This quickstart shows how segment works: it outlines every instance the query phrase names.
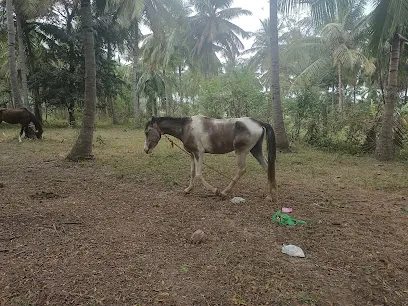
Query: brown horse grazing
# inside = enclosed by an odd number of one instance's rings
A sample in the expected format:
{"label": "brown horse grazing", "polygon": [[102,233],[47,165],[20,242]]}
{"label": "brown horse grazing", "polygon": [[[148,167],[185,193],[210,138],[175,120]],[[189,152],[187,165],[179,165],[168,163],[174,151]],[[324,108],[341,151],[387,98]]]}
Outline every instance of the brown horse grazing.
{"label": "brown horse grazing", "polygon": [[19,136],[19,142],[21,142],[21,136],[25,131],[25,135],[29,137],[32,128],[29,126],[32,122],[34,125],[36,130],[34,135],[41,140],[43,131],[41,124],[34,114],[33,114],[25,108],[8,109],[4,108],[0,108],[0,123],[3,121],[10,124],[21,124],[21,128]]}
{"label": "brown horse grazing", "polygon": [[[246,172],[245,165],[247,156],[250,152],[268,173],[269,189],[268,199],[277,201],[277,197],[275,173],[276,148],[274,131],[270,125],[250,118],[215,119],[201,116],[193,116],[191,117],[178,118],[166,117],[153,117],[146,125],[145,132],[146,138],[144,148],[145,153],[151,153],[161,139],[161,135],[166,134],[174,136],[183,142],[184,147],[191,155],[191,177],[189,186],[185,189],[185,193],[189,193],[194,187],[195,177],[199,178],[204,186],[216,194],[225,197],[231,190],[240,178]],[[204,153],[217,154],[223,154],[235,151],[238,167],[236,174],[229,185],[221,192],[216,188],[210,185],[202,176],[202,169]],[[263,137],[266,134],[268,156],[267,161],[263,155],[262,150]]]}

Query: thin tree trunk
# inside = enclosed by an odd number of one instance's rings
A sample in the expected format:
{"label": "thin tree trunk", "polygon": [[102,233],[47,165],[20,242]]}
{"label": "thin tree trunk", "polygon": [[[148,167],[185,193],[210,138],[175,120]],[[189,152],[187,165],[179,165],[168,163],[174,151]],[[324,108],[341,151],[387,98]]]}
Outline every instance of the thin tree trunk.
{"label": "thin tree trunk", "polygon": [[170,90],[168,84],[169,83],[167,77],[166,72],[167,71],[163,70],[163,74],[165,86],[165,102],[166,114],[167,116],[170,115],[170,100],[169,102]]}
{"label": "thin tree trunk", "polygon": [[[71,95],[69,95],[68,98],[69,125],[69,126],[74,127],[76,123],[75,114],[75,101]],[[74,18],[76,14],[76,8],[75,6],[70,13],[67,3],[66,3],[65,8],[67,15],[67,20],[66,31],[69,37],[72,37],[72,23]],[[75,66],[72,59],[75,58],[75,54],[74,45],[71,38],[68,43],[69,49],[69,59],[70,57],[69,66],[69,70],[72,76],[75,74]],[[70,78],[66,84],[66,89],[68,93],[73,87],[73,83]]]}
{"label": "thin tree trunk", "polygon": [[12,93],[13,103],[14,107],[22,107],[21,100],[21,95],[19,89],[17,72],[16,61],[15,38],[16,32],[14,24],[13,9],[12,0],[6,0],[7,20],[8,42],[8,60],[10,76]]}
{"label": "thin tree trunk", "polygon": [[139,55],[139,34],[138,23],[139,22],[135,21],[134,32],[134,38],[132,54],[132,76],[131,93],[131,97],[134,111],[135,123],[136,128],[140,128],[141,126],[141,121],[140,104],[139,97],[137,93],[137,85],[138,81],[137,70],[137,66]]}
{"label": "thin tree trunk", "polygon": [[22,93],[23,99],[23,106],[29,109],[28,91],[27,78],[27,61],[24,41],[23,39],[23,35],[22,18],[20,13],[16,13],[17,23],[17,32],[19,51],[20,60],[21,74]]}
{"label": "thin tree trunk", "polygon": [[343,107],[343,96],[342,79],[342,66],[340,62],[338,65],[338,94],[339,110],[341,111]]}
{"label": "thin tree trunk", "polygon": [[179,85],[179,90],[180,106],[180,110],[184,111],[184,95],[182,85],[182,67],[180,66],[178,67]]}
{"label": "thin tree trunk", "polygon": [[353,87],[353,103],[356,104],[356,84],[354,84]]}
{"label": "thin tree trunk", "polygon": [[111,110],[112,120],[114,125],[118,125],[119,123],[118,117],[117,116],[115,104],[115,101],[112,96],[111,98],[109,95],[108,99],[108,103]]}
{"label": "thin tree trunk", "polygon": [[276,137],[276,144],[277,148],[285,150],[289,148],[289,143],[286,132],[283,117],[283,113],[282,109],[280,93],[279,62],[279,54],[278,31],[277,1],[278,0],[270,0],[270,19],[271,35],[270,40],[271,48],[270,46],[271,66],[271,80],[272,116]]}
{"label": "thin tree trunk", "polygon": [[397,86],[398,78],[398,71],[400,56],[400,45],[401,43],[399,33],[394,33],[391,50],[391,58],[389,64],[389,74],[386,92],[384,110],[382,118],[382,125],[375,153],[377,159],[382,160],[392,160],[394,153],[393,131],[394,117],[394,113],[398,90]]}
{"label": "thin tree trunk", "polygon": [[34,114],[38,120],[42,123],[43,123],[41,112],[40,108],[41,102],[39,98],[39,89],[37,85],[33,90],[34,104]]}
{"label": "thin tree trunk", "polygon": [[94,38],[92,20],[92,15],[91,0],[81,0],[81,12],[83,36],[83,45],[85,64],[85,87],[84,108],[84,112],[80,134],[75,144],[67,158],[70,160],[76,160],[93,159],[93,155],[92,148],[95,116],[96,96],[96,68],[95,57]]}
{"label": "thin tree trunk", "polygon": [[[119,123],[118,120],[116,112],[115,104],[115,100],[112,93],[111,87],[110,85],[109,89],[107,93],[107,102],[108,106],[110,109],[112,117],[112,121],[114,125],[117,125]],[[109,41],[107,48],[107,58],[110,62],[112,60],[113,56],[112,47],[110,42]]]}

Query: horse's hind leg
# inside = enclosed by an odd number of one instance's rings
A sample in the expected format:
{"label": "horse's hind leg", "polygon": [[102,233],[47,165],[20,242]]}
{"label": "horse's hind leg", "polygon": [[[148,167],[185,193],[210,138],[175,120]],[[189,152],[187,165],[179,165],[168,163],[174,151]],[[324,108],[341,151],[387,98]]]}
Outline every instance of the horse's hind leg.
{"label": "horse's hind leg", "polygon": [[227,195],[246,171],[246,159],[248,152],[236,152],[237,162],[238,168],[234,177],[230,183],[221,193],[222,196],[227,196]]}
{"label": "horse's hind leg", "polygon": [[195,160],[193,154],[191,154],[191,173],[189,186],[185,189],[184,190],[185,193],[189,193],[194,187],[194,182],[196,173],[195,164]]}
{"label": "horse's hind leg", "polygon": [[265,169],[263,170],[267,170],[268,166],[267,161],[263,154],[262,147],[262,138],[261,138],[254,147],[250,150],[251,153],[262,167]]}
{"label": "horse's hind leg", "polygon": [[200,152],[200,153],[194,155],[195,159],[196,173],[196,177],[200,179],[202,183],[205,188],[210,190],[214,193],[218,195],[219,194],[219,190],[211,185],[206,181],[202,175],[203,156],[205,154]]}

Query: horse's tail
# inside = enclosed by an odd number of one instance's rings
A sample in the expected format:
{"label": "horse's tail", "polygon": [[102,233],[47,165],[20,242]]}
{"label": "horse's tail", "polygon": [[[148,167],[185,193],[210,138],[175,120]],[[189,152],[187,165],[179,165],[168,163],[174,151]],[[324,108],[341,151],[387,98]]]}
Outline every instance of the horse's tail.
{"label": "horse's tail", "polygon": [[35,125],[36,129],[38,132],[36,134],[38,138],[41,138],[42,136],[43,130],[41,122],[38,119],[33,113],[28,110],[29,109],[23,108],[29,113],[30,119],[30,121]]}
{"label": "horse's tail", "polygon": [[270,187],[270,194],[276,202],[277,198],[277,193],[275,173],[276,151],[276,145],[275,134],[273,129],[271,125],[267,123],[262,123],[263,128],[264,128],[266,133],[267,151],[267,155],[268,167],[267,172],[268,176],[268,180]]}

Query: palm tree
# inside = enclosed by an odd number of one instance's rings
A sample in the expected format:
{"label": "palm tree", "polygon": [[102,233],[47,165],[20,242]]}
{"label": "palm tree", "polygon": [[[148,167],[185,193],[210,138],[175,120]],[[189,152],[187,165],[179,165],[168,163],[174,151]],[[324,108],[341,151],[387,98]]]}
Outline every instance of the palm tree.
{"label": "palm tree", "polygon": [[194,7],[196,14],[190,18],[189,26],[192,55],[193,62],[199,65],[203,73],[206,75],[216,74],[221,65],[220,61],[216,53],[219,52],[228,57],[233,57],[239,54],[244,47],[239,37],[248,38],[250,34],[229,20],[246,15],[252,15],[250,11],[239,8],[231,8],[232,0],[189,0]]}
{"label": "palm tree", "polygon": [[272,118],[276,136],[276,145],[278,149],[287,150],[289,147],[289,143],[284,123],[281,100],[280,94],[279,61],[279,53],[278,30],[278,18],[277,14],[278,10],[278,0],[270,0],[270,51],[271,67],[270,71],[271,75],[271,84],[270,82],[271,94]]}
{"label": "palm tree", "polygon": [[92,147],[95,116],[96,96],[96,72],[95,53],[93,27],[92,16],[91,0],[81,0],[81,13],[83,36],[85,67],[85,86],[84,111],[81,130],[78,138],[67,158],[74,161],[88,159],[93,159]]}
{"label": "palm tree", "polygon": [[319,36],[300,39],[294,42],[292,47],[285,56],[293,58],[299,58],[298,64],[306,59],[309,63],[305,69],[301,72],[295,80],[295,84],[309,84],[312,82],[320,82],[332,71],[331,67],[335,67],[337,71],[338,85],[338,104],[340,109],[342,109],[343,101],[343,86],[344,70],[355,72],[357,76],[362,69],[368,76],[374,72],[375,67],[366,57],[362,51],[363,34],[365,34],[364,27],[362,31],[356,25],[360,24],[361,11],[361,7],[357,7],[356,9],[342,17],[341,22],[332,22],[325,25],[320,32]]}
{"label": "palm tree", "polygon": [[[15,3],[16,3],[15,8],[17,28],[17,35],[19,51],[21,74],[21,83],[22,89],[23,103],[26,108],[29,108],[28,93],[27,77],[28,73],[27,61],[26,48],[26,43],[24,39],[24,30],[25,22],[27,18],[34,18],[39,16],[46,11],[51,4],[52,0],[16,0]],[[41,117],[37,119],[41,121]]]}
{"label": "palm tree", "polygon": [[18,78],[16,64],[16,54],[15,45],[16,35],[16,31],[14,23],[13,8],[12,0],[6,0],[7,20],[8,44],[8,62],[10,75],[12,94],[13,103],[15,107],[21,107],[21,96],[18,83]]}
{"label": "palm tree", "polygon": [[383,45],[386,40],[391,39],[391,48],[388,75],[388,80],[386,88],[384,111],[382,118],[382,124],[375,152],[376,158],[380,160],[389,160],[393,158],[394,152],[394,139],[393,134],[395,106],[398,98],[398,73],[401,51],[404,44],[408,42],[408,39],[401,35],[408,26],[408,6],[405,0],[396,0],[392,1],[382,0],[377,2],[377,5],[371,15],[371,25],[372,29],[371,48],[378,56],[384,56],[381,52],[383,49]]}
{"label": "palm tree", "polygon": [[177,16],[185,11],[184,10],[181,0],[168,0],[164,1],[160,0],[110,0],[110,5],[114,6],[119,10],[120,18],[124,27],[128,28],[131,32],[129,46],[132,62],[132,79],[131,90],[132,102],[134,106],[134,112],[136,124],[136,128],[141,126],[140,118],[141,119],[139,100],[139,96],[137,92],[137,84],[139,78],[137,72],[140,53],[139,45],[140,41],[140,32],[139,25],[144,21],[156,36],[163,37],[165,27],[164,25],[175,21]]}

